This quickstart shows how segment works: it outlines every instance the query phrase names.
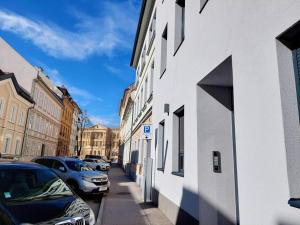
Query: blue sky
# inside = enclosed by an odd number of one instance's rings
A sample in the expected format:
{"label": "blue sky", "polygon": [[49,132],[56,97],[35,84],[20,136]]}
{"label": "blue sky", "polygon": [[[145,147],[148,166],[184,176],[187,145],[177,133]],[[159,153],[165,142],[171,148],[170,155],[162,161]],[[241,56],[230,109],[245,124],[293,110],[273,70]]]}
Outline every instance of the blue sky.
{"label": "blue sky", "polygon": [[105,125],[114,127],[119,125],[119,119],[118,115],[119,103],[125,88],[134,81],[134,71],[129,66],[140,7],[140,0],[13,0],[0,0],[0,34],[4,39],[33,65],[43,67],[45,71],[55,83],[59,85],[64,84],[69,90],[82,109],[87,111],[93,123],[101,123]]}

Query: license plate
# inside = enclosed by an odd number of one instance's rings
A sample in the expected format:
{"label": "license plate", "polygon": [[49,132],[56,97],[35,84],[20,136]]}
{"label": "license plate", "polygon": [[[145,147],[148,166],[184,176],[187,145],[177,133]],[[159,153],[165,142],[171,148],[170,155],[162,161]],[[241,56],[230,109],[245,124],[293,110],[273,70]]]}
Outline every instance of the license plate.
{"label": "license plate", "polygon": [[103,191],[107,190],[107,187],[99,187],[99,191]]}

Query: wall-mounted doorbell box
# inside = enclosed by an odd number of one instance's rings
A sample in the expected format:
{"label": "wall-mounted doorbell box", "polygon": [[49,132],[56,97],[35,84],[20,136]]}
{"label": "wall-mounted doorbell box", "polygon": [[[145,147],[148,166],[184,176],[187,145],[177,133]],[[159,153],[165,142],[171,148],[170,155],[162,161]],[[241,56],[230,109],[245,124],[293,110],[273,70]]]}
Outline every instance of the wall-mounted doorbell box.
{"label": "wall-mounted doorbell box", "polygon": [[218,151],[213,151],[213,172],[217,173],[221,173],[221,153]]}

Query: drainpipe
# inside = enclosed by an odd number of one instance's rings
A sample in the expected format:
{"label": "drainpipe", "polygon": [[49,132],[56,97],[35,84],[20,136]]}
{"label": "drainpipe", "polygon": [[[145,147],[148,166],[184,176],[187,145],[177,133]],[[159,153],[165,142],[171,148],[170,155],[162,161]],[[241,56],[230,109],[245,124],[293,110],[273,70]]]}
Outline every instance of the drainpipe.
{"label": "drainpipe", "polygon": [[24,156],[23,155],[24,146],[25,140],[25,136],[29,135],[28,134],[27,129],[28,125],[28,121],[29,115],[31,111],[31,109],[34,109],[35,105],[35,104],[34,102],[32,106],[28,108],[27,113],[25,126],[24,131],[23,139],[21,148],[20,157]]}

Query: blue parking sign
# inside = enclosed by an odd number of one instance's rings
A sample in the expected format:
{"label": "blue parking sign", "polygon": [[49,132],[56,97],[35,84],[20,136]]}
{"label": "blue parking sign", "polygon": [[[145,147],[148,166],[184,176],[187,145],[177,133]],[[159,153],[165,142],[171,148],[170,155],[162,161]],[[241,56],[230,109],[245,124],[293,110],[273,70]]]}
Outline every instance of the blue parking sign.
{"label": "blue parking sign", "polygon": [[150,125],[145,125],[144,128],[144,134],[150,134],[151,133],[151,129]]}

